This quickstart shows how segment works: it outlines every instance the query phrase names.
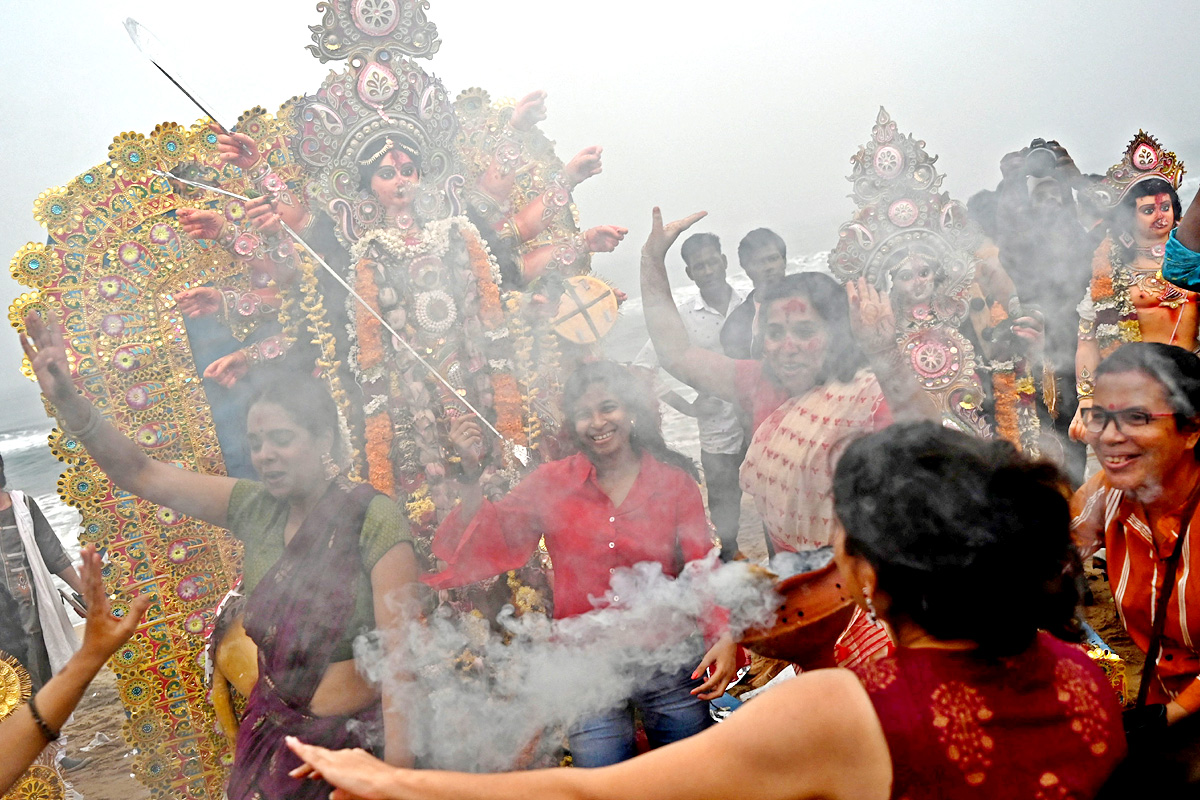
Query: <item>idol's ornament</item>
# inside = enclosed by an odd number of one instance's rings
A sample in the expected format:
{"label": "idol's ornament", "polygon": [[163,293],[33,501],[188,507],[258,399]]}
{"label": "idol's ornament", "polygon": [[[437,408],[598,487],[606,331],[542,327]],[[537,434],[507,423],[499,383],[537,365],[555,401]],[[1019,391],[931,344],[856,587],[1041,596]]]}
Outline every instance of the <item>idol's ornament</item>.
{"label": "idol's ornament", "polygon": [[[1145,305],[1156,305],[1169,309],[1181,319],[1190,295],[1164,279],[1161,271],[1164,249],[1159,245],[1146,254],[1160,266],[1158,270],[1136,270],[1123,258],[1121,245],[1127,250],[1135,248],[1136,243],[1128,232],[1110,234],[1095,251],[1090,292],[1095,309],[1095,320],[1080,320],[1080,338],[1095,338],[1102,359],[1122,344],[1142,340],[1142,332],[1133,298],[1134,291],[1139,291],[1150,300]],[[1136,184],[1152,179],[1162,179],[1178,192],[1186,169],[1173,152],[1168,151],[1152,136],[1140,130],[1128,146],[1121,162],[1112,166],[1102,181],[1092,187],[1091,192],[1103,207],[1116,208]]]}
{"label": "idol's ornament", "polygon": [[971,289],[975,278],[975,253],[982,241],[982,232],[968,219],[965,207],[939,190],[945,177],[934,169],[936,158],[926,154],[924,142],[898,132],[896,124],[881,107],[869,141],[852,158],[853,197],[858,207],[853,219],[840,228],[838,242],[828,262],[835,277],[844,283],[863,278],[890,296],[898,329],[897,346],[899,355],[937,405],[945,424],[976,436],[990,437],[990,427],[982,409],[985,396],[978,376],[975,348],[958,329],[968,318]]}
{"label": "idol's ornament", "polygon": [[[452,504],[455,463],[444,439],[449,418],[474,406],[497,428],[483,485],[490,492],[503,492],[522,466],[512,457],[516,446],[528,447],[537,462],[556,429],[560,363],[581,353],[554,333],[556,316],[585,317],[589,333],[613,322],[616,301],[602,290],[592,300],[571,292],[571,281],[589,281],[588,242],[577,226],[569,176],[548,140],[532,126],[512,126],[513,104],[494,104],[478,89],[463,94],[455,108],[441,83],[415,64],[440,46],[422,0],[323,3],[310,50],[322,61],[347,60],[315,93],[288,101],[274,116],[256,107],[234,127],[251,138],[260,157],[241,166],[222,161],[208,119],[187,127],[166,122],[147,135],[123,132],[100,164],[37,198],[33,211],[49,238],[23,247],[11,261],[12,274],[28,291],[11,304],[10,321],[19,331],[29,310],[62,321],[72,379],[107,419],[158,459],[209,474],[224,474],[238,453],[224,425],[219,390],[201,378],[205,365],[229,362],[249,372],[297,347],[311,352],[342,412],[350,445],[343,467],[404,501],[417,535],[429,533]],[[68,465],[59,483],[60,495],[83,515],[82,543],[93,542],[105,556],[105,587],[118,598],[147,592],[154,600],[138,631],[110,662],[129,718],[122,732],[136,752],[130,768],[159,798],[221,798],[233,750],[220,726],[205,681],[205,633],[215,627],[217,606],[241,575],[241,547],[227,532],[138,499],[112,486],[79,442],[61,431],[50,434],[51,451]],[[270,195],[309,222],[302,234],[385,321],[388,331],[355,301],[334,300],[318,256],[251,225],[245,199]],[[181,293],[201,288],[219,299],[208,320],[226,349],[216,353],[181,308]],[[382,189],[406,161],[416,167],[408,188]],[[183,229],[207,212],[213,230],[193,239]],[[226,728],[238,700],[222,692]]]}

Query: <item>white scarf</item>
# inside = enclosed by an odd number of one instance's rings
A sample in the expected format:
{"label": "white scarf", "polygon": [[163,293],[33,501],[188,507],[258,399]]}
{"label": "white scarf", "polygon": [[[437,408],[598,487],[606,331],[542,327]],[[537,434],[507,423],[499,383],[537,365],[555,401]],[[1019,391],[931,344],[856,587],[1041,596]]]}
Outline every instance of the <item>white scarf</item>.
{"label": "white scarf", "polygon": [[64,606],[35,540],[33,520],[23,492],[15,490],[9,490],[17,527],[27,559],[34,588],[40,624],[53,674],[57,674],[79,647]]}

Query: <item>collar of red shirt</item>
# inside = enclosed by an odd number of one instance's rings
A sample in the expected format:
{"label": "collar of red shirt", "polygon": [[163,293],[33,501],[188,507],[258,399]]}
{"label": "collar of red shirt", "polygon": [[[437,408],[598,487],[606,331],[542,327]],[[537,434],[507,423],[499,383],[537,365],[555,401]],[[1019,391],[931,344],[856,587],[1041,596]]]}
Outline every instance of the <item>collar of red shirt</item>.
{"label": "collar of red shirt", "polygon": [[[635,490],[638,486],[647,487],[657,487],[662,485],[667,471],[674,468],[659,461],[643,448],[641,455],[639,475],[635,483]],[[566,476],[570,482],[570,488],[581,487],[585,485],[590,481],[595,483],[596,467],[584,453],[577,453],[571,457]],[[635,493],[632,489],[630,494]]]}

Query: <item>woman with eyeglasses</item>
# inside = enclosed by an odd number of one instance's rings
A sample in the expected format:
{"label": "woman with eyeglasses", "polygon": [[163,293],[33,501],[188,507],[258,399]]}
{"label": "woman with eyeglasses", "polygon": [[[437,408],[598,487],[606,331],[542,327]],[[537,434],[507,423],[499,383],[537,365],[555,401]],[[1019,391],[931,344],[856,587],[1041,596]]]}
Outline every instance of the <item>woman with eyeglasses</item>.
{"label": "woman with eyeglasses", "polygon": [[1195,524],[1200,497],[1200,454],[1196,449],[1200,436],[1200,358],[1182,348],[1159,343],[1139,342],[1122,346],[1096,368],[1094,405],[1081,411],[1081,421],[1103,469],[1081,487],[1072,500],[1072,529],[1085,557],[1105,546],[1113,597],[1130,636],[1143,652],[1150,650],[1158,607],[1166,608],[1159,651],[1145,701],[1165,706],[1165,722],[1172,726],[1200,709],[1200,527]]}

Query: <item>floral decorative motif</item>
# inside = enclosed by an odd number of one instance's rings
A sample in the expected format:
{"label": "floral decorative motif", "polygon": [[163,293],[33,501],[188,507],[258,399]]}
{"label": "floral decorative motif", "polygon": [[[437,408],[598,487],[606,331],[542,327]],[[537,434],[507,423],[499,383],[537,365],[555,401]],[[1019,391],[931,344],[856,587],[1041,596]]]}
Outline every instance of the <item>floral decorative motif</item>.
{"label": "floral decorative motif", "polygon": [[986,705],[976,689],[957,681],[950,681],[938,687],[931,696],[932,723],[945,750],[947,758],[958,766],[968,784],[978,786],[985,781],[992,762],[989,754],[994,747],[994,740],[984,731],[983,724],[993,717],[993,713]]}
{"label": "floral decorative motif", "polygon": [[62,269],[62,262],[55,249],[49,245],[38,243],[28,243],[17,252],[10,263],[10,271],[14,279],[26,285],[44,289],[60,276]]}
{"label": "floral decorative motif", "polygon": [[1073,661],[1062,659],[1055,666],[1056,699],[1064,706],[1071,719],[1070,729],[1082,738],[1093,755],[1102,756],[1108,751],[1108,745],[1105,734],[1108,729],[1108,714],[1098,701],[1100,685],[1081,665]]}
{"label": "floral decorative motif", "polygon": [[78,203],[65,188],[57,187],[43,191],[34,202],[33,213],[34,219],[45,227],[54,236],[60,237],[76,229],[82,222],[83,215]]}
{"label": "floral decorative motif", "polygon": [[109,148],[109,165],[116,175],[126,180],[134,180],[145,174],[149,168],[156,167],[156,158],[152,151],[150,142],[140,134],[132,132],[118,134]]}

